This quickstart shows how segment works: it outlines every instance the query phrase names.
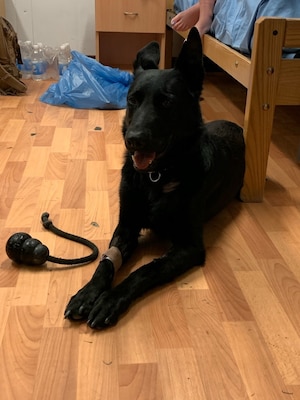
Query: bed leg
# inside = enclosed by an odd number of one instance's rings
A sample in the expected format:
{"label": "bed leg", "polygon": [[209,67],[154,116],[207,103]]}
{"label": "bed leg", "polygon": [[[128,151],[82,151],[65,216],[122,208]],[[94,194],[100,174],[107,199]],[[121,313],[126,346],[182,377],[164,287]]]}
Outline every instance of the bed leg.
{"label": "bed leg", "polygon": [[[274,112],[275,107],[268,104],[263,105],[259,104],[251,104],[249,113],[251,116],[251,121],[245,119],[244,134],[246,146],[246,168],[243,187],[241,191],[241,200],[245,202],[261,202],[263,201],[268,159],[273,124]],[[250,102],[253,103],[253,99],[249,99]]]}
{"label": "bed leg", "polygon": [[277,90],[285,29],[285,21],[273,19],[260,19],[255,25],[253,45],[253,51],[251,59],[251,72],[248,89],[245,113],[244,132],[246,147],[246,169],[244,181],[244,185],[241,192],[241,199],[246,202],[261,202],[263,199],[267,167],[276,101]]}

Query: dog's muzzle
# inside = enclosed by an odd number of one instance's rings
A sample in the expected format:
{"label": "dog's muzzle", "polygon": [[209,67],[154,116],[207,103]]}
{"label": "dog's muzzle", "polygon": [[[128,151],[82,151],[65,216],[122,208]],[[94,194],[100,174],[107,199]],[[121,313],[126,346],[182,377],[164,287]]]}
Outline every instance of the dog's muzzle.
{"label": "dog's muzzle", "polygon": [[138,170],[142,170],[144,171],[148,169],[156,158],[156,153],[154,152],[145,152],[137,150],[132,154],[132,158],[134,165],[134,167]]}
{"label": "dog's muzzle", "polygon": [[148,146],[146,145],[145,141],[143,141],[139,135],[134,135],[127,133],[125,139],[125,145],[127,149],[131,154],[134,166],[137,170],[146,171],[152,164],[156,157],[156,152],[151,150],[152,151],[146,150]]}

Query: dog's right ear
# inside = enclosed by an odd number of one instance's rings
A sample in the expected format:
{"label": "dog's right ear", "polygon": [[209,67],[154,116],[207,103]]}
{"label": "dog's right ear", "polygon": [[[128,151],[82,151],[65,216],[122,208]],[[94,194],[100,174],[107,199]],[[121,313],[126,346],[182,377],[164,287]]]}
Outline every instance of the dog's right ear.
{"label": "dog's right ear", "polygon": [[150,42],[137,53],[136,59],[133,64],[134,74],[135,74],[141,70],[152,69],[158,69],[158,67],[160,59],[160,51],[159,44],[156,42]]}

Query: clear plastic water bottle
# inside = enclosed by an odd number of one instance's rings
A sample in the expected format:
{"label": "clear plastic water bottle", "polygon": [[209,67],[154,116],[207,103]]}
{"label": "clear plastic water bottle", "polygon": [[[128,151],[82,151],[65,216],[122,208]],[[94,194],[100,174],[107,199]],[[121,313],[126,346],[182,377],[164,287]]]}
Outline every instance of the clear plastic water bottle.
{"label": "clear plastic water bottle", "polygon": [[18,66],[22,74],[22,78],[25,79],[30,79],[32,75],[32,59],[31,61],[32,56],[32,52],[33,50],[31,41],[27,41],[23,42],[19,41],[22,59],[23,64],[21,64]]}
{"label": "clear plastic water bottle", "polygon": [[39,52],[43,61],[43,68],[44,72],[43,79],[46,79],[47,62],[45,55],[45,45],[44,47],[43,43],[39,42],[37,43],[39,51]]}
{"label": "clear plastic water bottle", "polygon": [[59,74],[62,75],[67,68],[72,58],[71,53],[71,51],[69,43],[65,43],[60,46],[58,56]]}
{"label": "clear plastic water bottle", "polygon": [[46,62],[45,80],[46,79],[51,79],[58,80],[59,78],[58,57],[58,48],[55,48],[45,45],[43,49],[44,55]]}
{"label": "clear plastic water bottle", "polygon": [[39,49],[39,45],[35,44],[34,46],[33,44],[32,64],[32,79],[36,81],[40,81],[44,79],[45,77],[45,58],[44,60],[43,52]]}

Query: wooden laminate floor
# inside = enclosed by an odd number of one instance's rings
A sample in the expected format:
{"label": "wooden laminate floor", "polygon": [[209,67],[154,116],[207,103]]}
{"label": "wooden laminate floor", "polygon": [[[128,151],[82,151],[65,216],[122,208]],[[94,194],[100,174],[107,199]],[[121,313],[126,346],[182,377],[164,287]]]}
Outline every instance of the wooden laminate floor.
{"label": "wooden laminate floor", "polygon": [[[207,263],[204,268],[194,270],[174,282],[138,301],[116,326],[106,331],[94,332],[83,323],[72,323],[62,317],[67,300],[91,277],[97,263],[74,269],[64,269],[49,262],[42,269],[15,265],[6,257],[5,244],[12,232],[24,231],[39,239],[48,246],[52,255],[71,258],[86,255],[89,250],[56,237],[42,228],[40,218],[41,212],[48,211],[53,222],[61,228],[93,240],[103,252],[106,248],[118,217],[118,188],[123,149],[120,128],[124,111],[75,110],[67,107],[54,107],[39,102],[39,95],[47,89],[49,82],[28,82],[28,94],[20,97],[0,97],[0,400],[276,400],[300,400],[300,231],[299,108],[279,107],[276,113],[264,202],[259,204],[233,203],[206,226]],[[207,74],[201,107],[206,120],[225,118],[242,124],[246,90],[222,73]],[[165,245],[154,238],[152,242],[144,239],[136,254],[120,275],[125,276],[130,270],[164,252]]]}

